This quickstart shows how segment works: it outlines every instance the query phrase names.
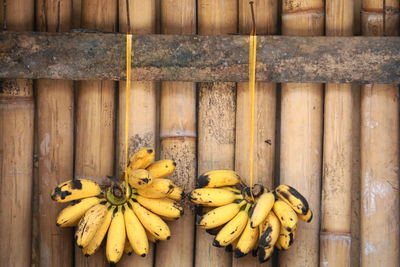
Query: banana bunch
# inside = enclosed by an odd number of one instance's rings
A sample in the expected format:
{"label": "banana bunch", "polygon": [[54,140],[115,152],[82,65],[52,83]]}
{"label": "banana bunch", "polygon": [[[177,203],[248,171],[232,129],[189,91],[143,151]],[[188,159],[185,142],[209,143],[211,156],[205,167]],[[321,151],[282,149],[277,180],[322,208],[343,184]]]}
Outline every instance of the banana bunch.
{"label": "banana bunch", "polygon": [[[91,256],[97,251],[106,236],[106,258],[111,263],[118,263],[124,252],[129,255],[135,253],[144,257],[149,253],[149,241],[154,243],[160,240],[169,240],[171,235],[170,229],[164,220],[177,220],[183,215],[183,208],[178,201],[184,198],[185,194],[182,189],[166,177],[173,173],[177,164],[172,160],[161,160],[154,162],[155,154],[153,148],[143,148],[138,151],[130,158],[130,162],[125,171],[128,178],[129,184],[117,179],[112,178],[111,186],[103,191],[98,184],[90,180],[82,179],[71,180],[58,185],[51,195],[52,199],[58,202],[69,202],[69,205],[60,212],[57,218],[57,225],[61,227],[76,227],[75,236],[76,243],[85,256]],[[121,178],[126,177],[124,172]]]}
{"label": "banana bunch", "polygon": [[279,250],[287,250],[293,244],[299,219],[309,223],[312,219],[312,212],[306,199],[295,189],[287,185],[279,185],[274,191],[270,191],[261,185],[255,185],[251,189],[242,183],[239,176],[233,170],[213,170],[200,175],[197,182],[197,188],[189,193],[188,197],[196,206],[197,219],[196,224],[210,234],[215,236],[213,246],[224,247],[227,252],[234,252],[235,257],[240,258],[252,252],[253,256],[257,256],[261,264],[271,257],[275,247]]}

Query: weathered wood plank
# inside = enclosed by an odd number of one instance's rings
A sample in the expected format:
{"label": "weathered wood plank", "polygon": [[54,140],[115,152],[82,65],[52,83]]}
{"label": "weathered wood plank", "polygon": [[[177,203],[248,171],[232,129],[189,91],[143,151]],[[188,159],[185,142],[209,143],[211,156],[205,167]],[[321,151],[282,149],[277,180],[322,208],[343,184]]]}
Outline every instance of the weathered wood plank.
{"label": "weathered wood plank", "polygon": [[[257,81],[287,82],[400,83],[400,37],[312,37],[280,36],[259,36],[257,56]],[[0,78],[57,79],[88,80],[125,80],[124,62],[125,58],[125,39],[123,34],[105,33],[30,33],[2,32],[0,36]],[[135,35],[133,46],[133,79],[138,80],[223,81],[246,81],[248,77],[248,36],[232,35],[204,36],[194,35]]]}

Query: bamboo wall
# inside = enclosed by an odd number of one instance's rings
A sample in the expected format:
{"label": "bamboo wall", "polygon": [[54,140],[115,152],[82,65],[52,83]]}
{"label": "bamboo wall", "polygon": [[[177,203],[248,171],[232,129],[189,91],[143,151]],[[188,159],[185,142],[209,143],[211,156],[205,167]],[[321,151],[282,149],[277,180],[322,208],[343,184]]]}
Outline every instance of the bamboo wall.
{"label": "bamboo wall", "polygon": [[[400,266],[399,197],[399,91],[398,85],[382,85],[300,84],[257,83],[256,90],[255,182],[271,187],[280,183],[292,184],[308,198],[315,217],[311,225],[300,222],[295,243],[289,251],[277,253],[266,266]],[[87,259],[74,247],[72,230],[54,226],[56,215],[63,206],[50,200],[50,192],[59,182],[72,178],[91,178],[102,184],[107,183],[106,175],[117,175],[122,168],[125,103],[125,83],[108,81],[18,80],[0,80],[0,266],[109,266],[102,251]],[[212,83],[156,82],[132,82],[129,133],[129,154],[142,146],[156,146],[158,158],[173,158],[178,164],[173,180],[188,191],[193,188],[197,175],[208,170],[220,168],[234,169],[248,182],[248,83]],[[398,35],[400,0],[255,0],[257,34],[310,35]],[[251,22],[248,0],[129,0],[132,33],[195,34],[249,34]],[[76,28],[86,28],[125,33],[127,29],[125,0],[0,0],[0,30],[66,32]],[[179,221],[171,222],[172,239],[153,246],[147,258],[124,256],[118,266],[259,266],[255,258],[234,259],[231,254],[212,246],[212,238],[194,225],[195,218],[190,203],[185,202],[185,215]]]}

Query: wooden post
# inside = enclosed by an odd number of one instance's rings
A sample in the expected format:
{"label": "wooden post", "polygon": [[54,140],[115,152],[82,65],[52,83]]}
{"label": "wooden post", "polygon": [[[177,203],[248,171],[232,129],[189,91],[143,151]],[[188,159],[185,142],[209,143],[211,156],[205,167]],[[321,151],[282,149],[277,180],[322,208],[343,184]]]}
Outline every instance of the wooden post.
{"label": "wooden post", "polygon": [[[325,95],[324,122],[324,140],[322,192],[321,223],[320,246],[320,266],[346,266],[350,267],[351,237],[351,194],[353,157],[353,141],[352,137],[353,131],[353,117],[356,117],[358,113],[353,106],[353,93],[351,84],[333,84],[331,83],[326,85]],[[326,35],[331,36],[351,36],[353,31],[353,12],[354,5],[353,1],[343,0],[326,1]]]}
{"label": "wooden post", "polygon": [[[255,132],[254,141],[254,184],[262,184],[271,190],[274,188],[275,141],[276,109],[276,83],[271,83],[257,82],[255,93],[255,124],[254,128]],[[249,173],[249,138],[250,134],[249,121],[250,116],[249,103],[249,92],[248,83],[237,83],[236,135],[235,152],[235,169],[246,184],[250,186]],[[263,0],[254,2],[254,7],[256,23],[257,33],[261,35],[276,34],[278,1],[276,0]],[[249,2],[248,0],[239,0],[239,34],[250,34],[252,26],[252,20]],[[261,265],[258,260],[250,255],[239,259],[233,258],[232,266],[271,266],[271,261]]]}
{"label": "wooden post", "polygon": [[[235,123],[236,101],[236,84],[231,82],[227,83],[218,82],[220,83],[199,83],[199,106],[198,113],[199,119],[198,128],[199,132],[198,147],[198,174],[215,169],[234,169]],[[231,34],[237,32],[238,1],[206,0],[200,0],[198,3],[198,24],[199,34]],[[197,228],[196,236],[195,265],[204,267],[219,266],[231,266],[232,262],[232,255],[223,250],[212,246],[213,235],[211,236],[202,229]]]}
{"label": "wooden post", "polygon": [[[400,265],[399,201],[399,91],[397,85],[386,84],[376,85],[362,85],[361,98],[361,266],[396,266]],[[363,0],[362,13],[362,33],[369,36],[398,35],[399,27],[399,0]]]}
{"label": "wooden post", "polygon": [[[10,80],[0,80],[0,212],[0,266],[31,266],[31,261],[32,189],[33,148],[34,128],[34,106],[32,84],[32,80]],[[19,0],[8,1],[2,0],[0,4],[0,22],[1,30],[22,31],[32,31],[34,23],[34,0],[27,1]]]}
{"label": "wooden post", "polygon": [[[191,191],[194,187],[196,176],[196,87],[194,83],[180,82],[163,82],[161,86],[160,136],[161,140],[161,159],[172,159],[178,164],[172,178],[175,183],[184,188],[185,192]],[[172,233],[171,240],[158,243],[156,253],[156,266],[192,266],[193,262],[194,238],[194,218],[190,202],[186,199],[184,205],[185,211],[185,215],[177,221],[171,222],[169,224]],[[161,31],[165,34],[196,34],[196,21],[195,0],[161,0]]]}
{"label": "wooden post", "polygon": [[[129,142],[129,156],[142,147],[148,146],[155,147],[156,143],[156,84],[155,82],[131,82],[130,102],[128,138]],[[129,9],[131,28],[133,34],[144,34],[155,33],[156,23],[156,1],[129,0]],[[126,107],[125,103],[126,93],[125,89],[126,83],[121,81],[119,85],[118,137],[118,149],[116,166],[118,167],[116,176],[119,176],[125,167],[124,157],[125,153],[124,134],[125,113]],[[118,264],[118,266],[129,266],[136,265],[144,267],[153,267],[153,262],[154,250],[151,244],[148,255],[144,258],[134,253],[129,257],[125,255]],[[128,29],[127,25],[126,0],[119,0],[119,32],[126,33]]]}
{"label": "wooden post", "polygon": [[[73,81],[63,80],[37,80],[37,135],[39,162],[38,167],[39,201],[38,212],[39,258],[40,266],[71,266],[73,262],[73,237],[71,229],[60,228],[55,225],[55,220],[59,212],[64,206],[56,203],[49,197],[53,188],[62,182],[71,179],[73,175],[73,138],[74,124],[73,120],[74,106]],[[53,1],[39,0],[36,6],[37,30],[54,32],[69,31],[71,22],[71,0]]]}
{"label": "wooden post", "polygon": [[[114,174],[114,109],[115,103],[114,99],[115,83],[111,81],[81,81],[79,89],[77,93],[77,117],[75,167],[75,178],[87,178],[92,179],[96,177],[96,181],[104,185],[109,181],[105,176]],[[82,27],[107,31],[116,31],[117,5],[117,0],[82,0]],[[108,266],[103,249],[101,249],[94,255],[88,258],[84,257],[81,250],[77,248],[75,252],[75,266]]]}
{"label": "wooden post", "polygon": [[[281,114],[280,183],[293,186],[307,198],[314,215],[312,222],[308,224],[301,222],[298,228],[296,239],[290,250],[279,253],[279,260],[280,266],[319,266],[319,235],[320,201],[321,164],[322,152],[322,105],[323,85],[319,84],[299,83],[282,84]],[[282,34],[287,35],[324,35],[324,9],[322,0],[313,0],[307,1],[292,0],[283,2],[282,17]]]}

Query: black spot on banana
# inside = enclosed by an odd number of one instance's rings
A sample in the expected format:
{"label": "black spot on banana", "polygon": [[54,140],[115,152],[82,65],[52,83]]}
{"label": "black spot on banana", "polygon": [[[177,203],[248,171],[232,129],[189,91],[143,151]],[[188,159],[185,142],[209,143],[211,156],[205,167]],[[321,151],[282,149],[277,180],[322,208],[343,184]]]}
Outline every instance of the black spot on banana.
{"label": "black spot on banana", "polygon": [[280,199],[284,201],[289,205],[299,214],[306,215],[309,209],[309,205],[307,201],[304,196],[303,196],[294,188],[290,186],[286,185],[279,185],[276,189],[276,194]]}

